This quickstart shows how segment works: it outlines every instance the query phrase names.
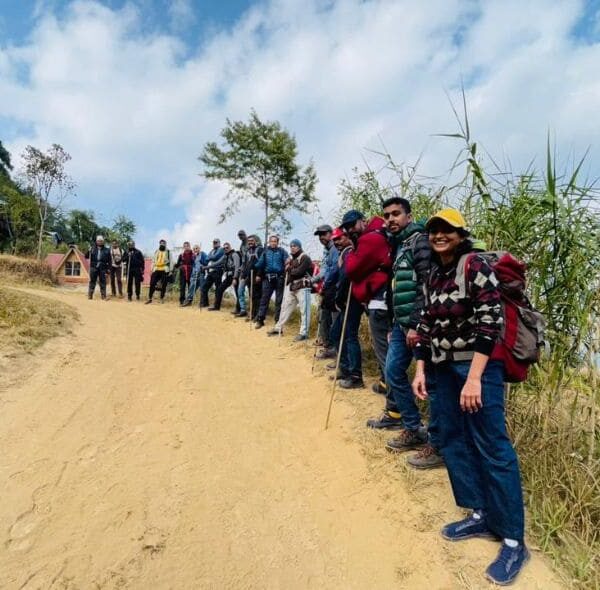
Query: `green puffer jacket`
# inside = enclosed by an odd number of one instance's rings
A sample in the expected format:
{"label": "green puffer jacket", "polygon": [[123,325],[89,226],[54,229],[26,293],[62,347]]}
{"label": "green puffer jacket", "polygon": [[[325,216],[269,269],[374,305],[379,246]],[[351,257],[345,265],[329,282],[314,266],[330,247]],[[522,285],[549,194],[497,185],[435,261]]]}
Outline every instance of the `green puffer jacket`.
{"label": "green puffer jacket", "polygon": [[431,251],[428,238],[423,224],[416,222],[411,222],[402,232],[393,238],[396,245],[396,253],[392,271],[392,302],[394,321],[402,327],[416,329],[424,302],[424,295],[423,286],[427,279],[430,267]]}

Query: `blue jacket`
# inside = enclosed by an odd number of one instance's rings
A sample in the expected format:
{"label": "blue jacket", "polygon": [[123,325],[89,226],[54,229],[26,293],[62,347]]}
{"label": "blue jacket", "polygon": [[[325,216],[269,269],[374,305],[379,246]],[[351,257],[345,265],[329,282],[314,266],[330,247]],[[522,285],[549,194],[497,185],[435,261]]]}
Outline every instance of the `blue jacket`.
{"label": "blue jacket", "polygon": [[317,282],[322,278],[324,282],[324,287],[335,285],[338,280],[339,270],[338,263],[339,251],[334,245],[332,240],[324,250],[323,257],[323,263],[319,275],[315,278]]}
{"label": "blue jacket", "polygon": [[195,257],[194,262],[193,269],[193,273],[197,273],[201,272],[202,268],[200,267],[205,266],[208,264],[208,258],[206,253],[202,251]]}
{"label": "blue jacket", "polygon": [[283,274],[285,267],[285,262],[288,258],[288,254],[286,250],[280,247],[273,249],[267,246],[255,266],[255,269],[261,271],[265,274]]}
{"label": "blue jacket", "polygon": [[223,270],[225,261],[225,253],[223,247],[213,248],[209,253],[207,257],[208,263],[208,270]]}

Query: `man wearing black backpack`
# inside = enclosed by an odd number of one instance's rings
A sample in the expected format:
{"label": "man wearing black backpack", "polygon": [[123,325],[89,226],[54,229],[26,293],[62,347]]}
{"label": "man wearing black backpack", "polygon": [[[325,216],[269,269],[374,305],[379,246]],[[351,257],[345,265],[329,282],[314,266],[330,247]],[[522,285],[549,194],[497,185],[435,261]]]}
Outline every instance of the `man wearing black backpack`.
{"label": "man wearing black backpack", "polygon": [[257,280],[262,286],[260,305],[254,328],[259,329],[263,327],[272,293],[275,293],[275,311],[274,318],[276,322],[279,320],[280,311],[283,298],[284,286],[284,278],[285,264],[289,254],[279,246],[279,238],[274,235],[269,237],[269,244],[256,264],[254,268],[258,273]]}
{"label": "man wearing black backpack", "polygon": [[233,283],[236,278],[239,274],[240,264],[240,256],[231,246],[227,241],[223,245],[224,256],[223,267],[223,273],[221,283],[216,287],[216,291],[214,305],[208,308],[208,311],[216,311],[220,309],[224,293]]}
{"label": "man wearing black backpack", "polygon": [[90,250],[86,253],[85,257],[90,260],[90,278],[88,292],[88,299],[92,299],[97,282],[99,282],[102,301],[106,299],[106,275],[110,272],[111,264],[111,256],[110,249],[104,246],[104,239],[101,235],[97,236],[95,246],[90,247]]}

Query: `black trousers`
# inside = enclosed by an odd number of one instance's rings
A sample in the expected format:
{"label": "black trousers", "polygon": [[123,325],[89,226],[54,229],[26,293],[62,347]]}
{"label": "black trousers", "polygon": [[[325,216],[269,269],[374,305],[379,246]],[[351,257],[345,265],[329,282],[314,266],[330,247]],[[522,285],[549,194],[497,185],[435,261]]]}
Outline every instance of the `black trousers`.
{"label": "black trousers", "polygon": [[224,293],[228,287],[232,285],[233,280],[233,276],[229,275],[225,275],[219,286],[216,288],[215,299],[214,305],[215,309],[220,309]]}
{"label": "black trousers", "polygon": [[209,304],[208,293],[210,289],[214,284],[216,290],[218,290],[221,283],[222,277],[222,272],[208,272],[203,286],[201,292],[201,296],[200,307],[207,307]]}
{"label": "black trousers", "polygon": [[97,282],[99,282],[100,288],[101,297],[104,299],[106,296],[106,270],[94,268],[90,268],[90,278],[88,295],[91,299],[93,296]]}
{"label": "black trousers", "polygon": [[161,282],[160,293],[160,300],[164,299],[166,291],[167,285],[167,271],[154,271],[151,275],[150,285],[149,290],[149,295],[148,297],[150,301],[153,297],[153,296],[159,282]]}
{"label": "black trousers", "polygon": [[191,268],[188,269],[187,276],[186,273],[186,269],[183,267],[179,267],[179,300],[180,304],[184,303],[186,296],[188,290],[190,285],[191,272]]}
{"label": "black trousers", "polygon": [[141,287],[141,273],[137,272],[130,272],[127,278],[127,291],[128,299],[132,299],[134,284],[135,286],[135,293],[138,300],[140,299]]}
{"label": "black trousers", "polygon": [[121,267],[112,267],[110,272],[110,276],[111,292],[114,297],[117,293],[117,287],[118,289],[118,293],[121,297],[123,295],[122,286],[122,271]]}
{"label": "black trousers", "polygon": [[274,320],[278,322],[283,298],[285,282],[283,274],[279,275],[265,275],[262,280],[262,290],[258,314],[256,319],[263,321],[266,317],[270,300],[274,291],[275,293],[275,307]]}

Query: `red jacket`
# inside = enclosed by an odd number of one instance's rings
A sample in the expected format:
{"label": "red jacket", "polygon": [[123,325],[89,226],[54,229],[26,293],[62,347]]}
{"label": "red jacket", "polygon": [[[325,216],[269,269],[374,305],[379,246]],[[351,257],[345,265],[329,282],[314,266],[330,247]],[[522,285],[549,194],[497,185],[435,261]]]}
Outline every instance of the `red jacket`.
{"label": "red jacket", "polygon": [[348,254],[345,264],[345,271],[348,277],[352,282],[352,293],[356,300],[362,303],[368,303],[387,284],[392,265],[391,254],[391,249],[384,232],[384,220],[380,217],[374,217],[369,223],[365,231],[358,239],[354,250]]}

